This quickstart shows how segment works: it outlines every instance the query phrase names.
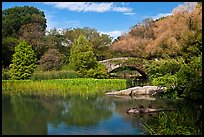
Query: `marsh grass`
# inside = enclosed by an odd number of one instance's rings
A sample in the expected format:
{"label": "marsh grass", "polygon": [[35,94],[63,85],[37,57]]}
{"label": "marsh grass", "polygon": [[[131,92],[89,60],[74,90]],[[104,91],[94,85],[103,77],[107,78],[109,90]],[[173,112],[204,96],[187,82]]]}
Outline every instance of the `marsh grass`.
{"label": "marsh grass", "polygon": [[61,79],[76,78],[80,78],[80,75],[76,72],[72,70],[65,70],[57,71],[54,70],[50,71],[37,71],[31,75],[33,76],[30,78],[33,80],[41,80],[56,79]]}
{"label": "marsh grass", "polygon": [[181,106],[176,108],[177,111],[167,112],[163,112],[159,113],[158,117],[150,119],[150,120],[143,123],[143,126],[147,133],[151,135],[202,135],[202,117],[201,115],[202,111],[202,107],[189,103],[188,104],[178,103]]}
{"label": "marsh grass", "polygon": [[107,91],[125,89],[126,87],[126,80],[122,79],[98,79],[86,78],[88,79],[82,78],[77,78],[75,79],[65,79],[45,80],[36,81],[32,80],[3,80],[2,83],[2,93],[5,94],[25,94],[36,95],[55,96],[59,96],[76,95],[85,96],[92,95],[90,96],[97,95],[101,95],[105,93]]}

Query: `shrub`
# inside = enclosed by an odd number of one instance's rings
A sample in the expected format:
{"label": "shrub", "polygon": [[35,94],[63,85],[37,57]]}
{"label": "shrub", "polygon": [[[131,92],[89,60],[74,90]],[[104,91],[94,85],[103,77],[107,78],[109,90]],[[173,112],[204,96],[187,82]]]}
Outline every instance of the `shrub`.
{"label": "shrub", "polygon": [[175,59],[163,61],[160,65],[159,62],[152,65],[149,69],[150,74],[151,82],[153,85],[162,86],[166,86],[167,90],[166,95],[171,95],[168,97],[181,98],[186,98],[199,101],[202,99],[202,55],[201,55],[197,57],[191,57],[193,58],[189,60],[189,63],[185,63],[181,58],[178,62],[173,62],[176,60],[173,60]]}
{"label": "shrub", "polygon": [[40,62],[40,66],[41,66],[43,70],[59,70],[62,65],[63,55],[56,49],[50,49],[41,57]]}
{"label": "shrub", "polygon": [[150,76],[150,78],[154,78],[166,75],[167,74],[172,75],[176,74],[176,72],[180,69],[181,63],[183,63],[182,59],[177,59],[179,60],[173,59],[159,59],[161,60],[152,61],[148,66],[148,73]]}
{"label": "shrub", "polygon": [[200,101],[202,98],[202,55],[198,56],[200,57],[193,57],[188,64],[183,64],[180,70],[178,71],[177,76],[178,81],[177,84],[177,89],[181,92],[183,97],[190,98],[195,100],[199,99]]}
{"label": "shrub", "polygon": [[98,78],[101,79],[108,78],[108,72],[104,65],[102,64],[100,64],[98,63],[96,68],[92,69],[92,68],[87,71],[86,77]]}
{"label": "shrub", "polygon": [[10,78],[9,71],[7,68],[2,68],[2,80],[8,80]]}

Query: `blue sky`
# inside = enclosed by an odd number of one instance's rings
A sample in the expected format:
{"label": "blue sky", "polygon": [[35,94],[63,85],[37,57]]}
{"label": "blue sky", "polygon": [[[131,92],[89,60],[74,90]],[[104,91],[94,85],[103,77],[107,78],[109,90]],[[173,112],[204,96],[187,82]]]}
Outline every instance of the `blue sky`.
{"label": "blue sky", "polygon": [[33,6],[45,12],[45,17],[47,20],[47,31],[51,28],[63,29],[68,28],[76,28],[87,27],[94,28],[98,31],[102,33],[108,34],[114,38],[116,38],[125,32],[129,31],[131,27],[142,21],[147,18],[151,18],[155,19],[164,16],[171,15],[173,9],[179,5],[184,3],[182,2],[2,2],[2,10],[16,6]]}

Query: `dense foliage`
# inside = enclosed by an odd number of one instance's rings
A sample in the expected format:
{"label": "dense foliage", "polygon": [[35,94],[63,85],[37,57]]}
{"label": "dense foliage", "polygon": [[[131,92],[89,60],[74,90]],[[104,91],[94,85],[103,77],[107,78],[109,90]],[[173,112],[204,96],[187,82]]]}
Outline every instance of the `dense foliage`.
{"label": "dense foliage", "polygon": [[145,19],[143,22],[133,26],[131,30],[127,33],[121,36],[113,42],[110,48],[118,54],[118,52],[122,54],[137,57],[148,58],[146,59],[156,58],[160,57],[165,58],[167,55],[171,57],[182,56],[187,56],[197,55],[198,52],[201,51],[202,45],[202,5],[196,7],[196,3],[190,2],[189,3],[185,3],[176,8],[172,11],[172,15],[161,19],[162,20]]}
{"label": "dense foliage", "polygon": [[7,38],[2,38],[2,61],[3,67],[8,67],[11,63],[13,53],[14,55],[15,46],[19,44],[20,42],[21,41],[13,37],[5,37]]}
{"label": "dense foliage", "polygon": [[42,49],[42,45],[39,44],[42,43],[41,38],[44,36],[46,27],[46,21],[45,17],[44,12],[34,7],[24,6],[22,7],[15,7],[6,9],[2,11],[2,53],[3,57],[2,59],[4,67],[8,67],[10,65],[11,61],[11,57],[14,53],[14,48],[20,43],[20,39],[24,39],[27,43],[31,44],[36,53],[38,60],[40,57],[38,56],[42,55],[41,51],[43,51]]}
{"label": "dense foliage", "polygon": [[70,65],[74,70],[79,72],[82,76],[88,77],[99,78],[106,78],[107,76],[107,72],[103,65],[101,64],[99,65],[93,52],[93,49],[89,42],[85,39],[83,35],[80,35],[77,40],[73,43],[71,50],[70,57],[70,61],[69,59]]}
{"label": "dense foliage", "polygon": [[[165,35],[160,34],[160,42],[155,45],[157,41],[157,37],[152,43],[153,44],[151,49],[152,51],[150,55],[156,54],[149,58],[156,57],[156,59],[151,61],[148,67],[148,72],[151,84],[161,86],[166,86],[167,88],[164,94],[162,94],[163,97],[184,99],[190,105],[181,106],[177,103],[181,107],[177,109],[178,111],[170,113],[160,113],[158,117],[151,120],[145,124],[148,134],[161,135],[202,135],[202,95],[202,4],[198,3],[196,6],[195,3],[187,3],[179,6],[173,10],[173,16],[165,18],[157,22],[167,31],[163,31]],[[171,25],[168,32],[167,25]],[[160,30],[155,29],[159,35]],[[166,27],[162,23],[166,23]],[[161,40],[163,36],[165,39]],[[171,40],[171,44],[169,43]]]}
{"label": "dense foliage", "polygon": [[200,100],[201,102],[202,96],[202,55],[200,55],[200,56],[192,58],[189,63],[185,63],[185,61],[183,58],[173,59],[162,59],[158,61],[153,61],[149,66],[149,73],[151,81],[153,85],[163,86],[167,86],[167,90],[165,94],[169,96],[170,97],[182,98],[186,98],[194,100]]}
{"label": "dense foliage", "polygon": [[81,71],[83,69],[85,71],[95,67],[97,62],[96,63],[96,58],[94,56],[93,50],[91,45],[89,43],[83,36],[84,35],[80,35],[77,40],[73,43],[71,50],[70,59],[70,63],[74,70],[79,71]]}
{"label": "dense foliage", "polygon": [[95,55],[97,60],[102,60],[106,59],[110,57],[110,53],[109,53],[105,51],[109,50],[109,46],[111,43],[112,39],[109,35],[105,34],[98,33],[96,29],[87,27],[83,27],[85,28],[79,28],[67,29],[63,30],[64,37],[68,40],[67,43],[69,45],[70,45],[81,35],[83,35],[91,45],[93,49],[93,51]]}
{"label": "dense foliage", "polygon": [[22,26],[31,23],[36,23],[36,22],[42,25],[42,29],[45,30],[46,28],[46,19],[43,17],[45,17],[44,12],[34,7],[25,6],[23,7],[15,7],[3,10],[2,15],[2,31],[3,37],[12,36],[17,37],[20,29]]}
{"label": "dense foliage", "polygon": [[58,50],[54,49],[50,49],[41,57],[40,62],[40,66],[41,66],[43,70],[59,70],[62,64],[63,56]]}
{"label": "dense foliage", "polygon": [[19,45],[15,47],[15,53],[13,54],[12,63],[10,66],[10,73],[11,79],[27,79],[31,77],[31,75],[36,67],[36,59],[35,54],[31,46],[32,45],[29,45],[24,41],[19,44]]}

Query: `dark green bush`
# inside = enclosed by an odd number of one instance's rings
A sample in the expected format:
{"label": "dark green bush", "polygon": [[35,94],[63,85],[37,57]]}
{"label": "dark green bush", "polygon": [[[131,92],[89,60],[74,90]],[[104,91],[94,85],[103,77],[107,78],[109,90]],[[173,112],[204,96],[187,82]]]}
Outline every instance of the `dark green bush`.
{"label": "dark green bush", "polygon": [[166,86],[167,90],[166,95],[176,98],[186,98],[196,100],[201,100],[202,98],[202,55],[201,55],[197,57],[192,57],[192,59],[188,61],[190,63],[186,63],[181,59],[177,62],[176,63],[174,59],[164,61],[159,64],[159,62],[154,63],[153,62],[151,67],[149,67],[150,78],[153,85],[162,86]]}
{"label": "dark green bush", "polygon": [[108,78],[108,74],[107,70],[103,64],[100,64],[98,63],[96,68],[92,68],[87,71],[86,76],[87,77],[96,78],[101,79]]}

